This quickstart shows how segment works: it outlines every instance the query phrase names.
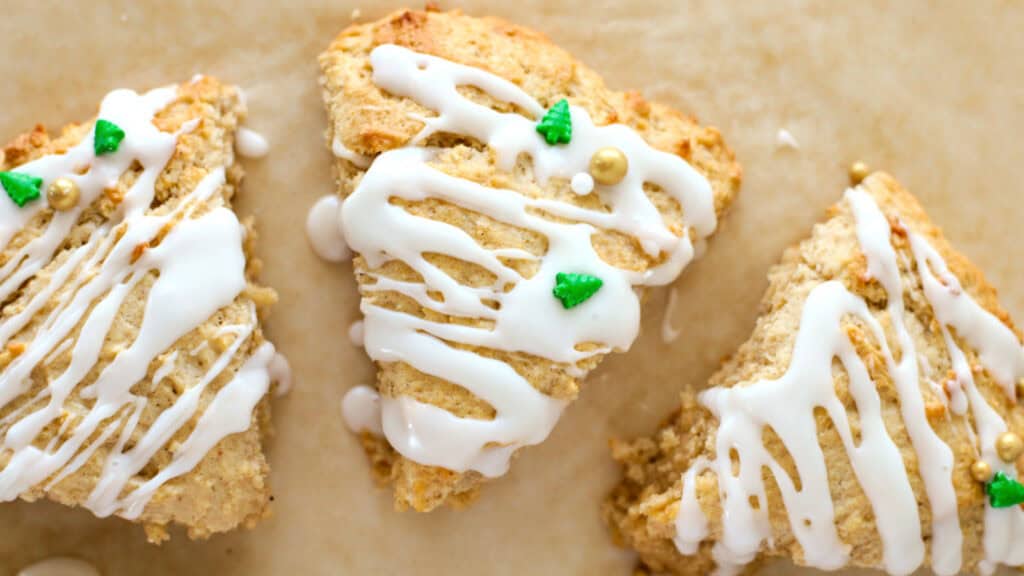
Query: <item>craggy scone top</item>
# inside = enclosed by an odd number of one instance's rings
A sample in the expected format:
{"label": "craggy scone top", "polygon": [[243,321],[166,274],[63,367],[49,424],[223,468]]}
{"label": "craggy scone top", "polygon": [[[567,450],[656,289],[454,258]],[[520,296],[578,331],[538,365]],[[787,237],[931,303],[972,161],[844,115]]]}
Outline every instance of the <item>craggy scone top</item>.
{"label": "craggy scone top", "polygon": [[[246,111],[238,90],[206,76],[193,81],[140,94],[123,89],[110,93],[98,112],[106,144],[99,146],[97,121],[69,125],[53,136],[40,126],[3,148],[2,170],[30,188],[4,181],[6,194],[0,193],[0,480],[0,499],[45,497],[70,506],[85,506],[99,516],[115,514],[144,523],[151,541],[164,540],[168,523],[183,524],[194,538],[254,523],[263,516],[269,495],[262,438],[268,427],[265,397],[276,352],[262,337],[258,315],[276,299],[274,292],[251,283],[260,265],[247,257],[253,234],[231,211],[231,200],[243,174],[234,157],[234,135]],[[71,204],[62,204],[48,193],[56,183],[74,191]],[[38,195],[18,207],[13,193],[33,188]]]}
{"label": "craggy scone top", "polygon": [[605,516],[619,541],[638,550],[644,563],[655,572],[704,575],[715,567],[731,573],[763,556],[785,556],[802,565],[831,570],[848,565],[908,574],[924,564],[940,575],[991,570],[1001,564],[1016,566],[1023,564],[1024,488],[1018,482],[1024,415],[1017,398],[1024,371],[1022,339],[980,271],[950,246],[911,194],[879,172],[846,194],[808,239],[788,250],[769,276],[769,287],[753,334],[711,379],[710,388],[695,398],[686,394],[681,411],[654,437],[614,445],[614,456],[625,465],[625,478],[605,505]]}
{"label": "craggy scone top", "polygon": [[[599,76],[539,33],[493,18],[473,18],[457,12],[403,11],[344,30],[320,57],[329,121],[327,135],[335,154],[342,205],[340,216],[347,241],[358,255],[354,265],[363,299],[367,351],[379,366],[377,385],[383,410],[383,433],[362,435],[380,479],[394,483],[396,504],[421,510],[469,501],[484,478],[501,474],[518,448],[543,440],[563,407],[577,396],[580,380],[608,351],[629,348],[637,328],[641,287],[672,281],[738,193],[741,171],[718,131],[662,105],[645,101],[638,93],[609,91]],[[628,159],[629,171],[621,184],[579,188],[571,183],[575,175],[587,181],[587,162],[598,147],[619,147]],[[605,282],[591,298],[579,306],[563,308],[552,295],[556,272],[588,274]],[[564,98],[571,107],[572,141],[549,145],[534,129],[542,115]]]}

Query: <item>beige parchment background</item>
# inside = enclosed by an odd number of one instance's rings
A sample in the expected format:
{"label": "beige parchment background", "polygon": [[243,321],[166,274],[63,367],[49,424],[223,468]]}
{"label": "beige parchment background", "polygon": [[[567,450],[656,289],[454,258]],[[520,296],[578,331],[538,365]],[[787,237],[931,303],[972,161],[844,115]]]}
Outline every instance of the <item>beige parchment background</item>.
{"label": "beige parchment background", "polygon": [[[282,295],[267,332],[292,361],[296,382],[293,392],[273,405],[277,434],[271,446],[275,515],[256,529],[195,543],[178,534],[160,549],[146,545],[141,529],[118,519],[96,520],[86,512],[48,504],[0,503],[0,576],[47,555],[66,554],[88,558],[106,574],[331,575],[481,574],[628,575],[634,559],[613,547],[599,519],[599,503],[618,476],[605,448],[608,437],[649,433],[672,410],[681,387],[701,386],[725,355],[747,337],[769,268],[786,245],[802,237],[846,185],[845,166],[858,158],[892,172],[919,196],[956,244],[986,270],[1012,314],[1024,315],[1024,277],[1018,274],[1023,239],[1020,167],[1024,165],[1024,3],[1014,0],[773,1],[543,0],[443,2],[476,14],[496,14],[543,31],[603,74],[617,88],[638,88],[720,127],[745,167],[744,191],[705,255],[677,281],[678,304],[670,321],[684,333],[669,345],[659,335],[668,290],[657,291],[646,310],[643,333],[630,353],[607,359],[547,442],[524,453],[507,477],[489,486],[474,509],[421,515],[393,513],[389,494],[372,487],[363,455],[340,421],[339,401],[347,388],[372,378],[371,364],[345,335],[358,313],[350,266],[322,264],[307,247],[302,222],[315,199],[332,190],[314,58],[360,7],[363,19],[379,17],[402,3],[364,0],[77,2],[5,0],[0,22],[0,140],[42,122],[51,127],[90,116],[104,93],[119,86],[142,89],[188,78],[199,70],[244,86],[250,97],[250,126],[269,137],[271,154],[250,163],[239,211],[258,217],[265,280]],[[777,129],[788,128],[800,143],[800,150],[779,149]]]}

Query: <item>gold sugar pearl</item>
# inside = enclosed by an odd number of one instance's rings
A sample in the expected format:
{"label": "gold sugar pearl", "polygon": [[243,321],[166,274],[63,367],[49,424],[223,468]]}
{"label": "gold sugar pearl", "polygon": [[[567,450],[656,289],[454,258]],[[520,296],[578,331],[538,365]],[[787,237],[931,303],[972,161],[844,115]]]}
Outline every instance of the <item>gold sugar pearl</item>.
{"label": "gold sugar pearl", "polygon": [[854,185],[858,185],[867,177],[870,172],[869,166],[864,161],[857,161],[850,166],[848,171],[850,182]]}
{"label": "gold sugar pearl", "polygon": [[1008,462],[1014,462],[1024,451],[1024,440],[1018,434],[1011,432],[1005,432],[998,437],[996,441],[996,451],[1001,460]]}
{"label": "gold sugar pearl", "polygon": [[971,465],[970,470],[972,477],[979,482],[988,482],[992,476],[992,468],[988,463],[982,460],[978,460]]}
{"label": "gold sugar pearl", "polygon": [[56,210],[66,211],[71,209],[77,205],[80,197],[80,191],[78,186],[73,180],[63,177],[55,180],[47,187],[47,200],[50,206]]}
{"label": "gold sugar pearl", "polygon": [[628,170],[628,160],[626,156],[620,149],[612,147],[605,147],[596,151],[591,158],[589,167],[589,171],[594,180],[599,183],[605,185],[613,185],[622,181]]}

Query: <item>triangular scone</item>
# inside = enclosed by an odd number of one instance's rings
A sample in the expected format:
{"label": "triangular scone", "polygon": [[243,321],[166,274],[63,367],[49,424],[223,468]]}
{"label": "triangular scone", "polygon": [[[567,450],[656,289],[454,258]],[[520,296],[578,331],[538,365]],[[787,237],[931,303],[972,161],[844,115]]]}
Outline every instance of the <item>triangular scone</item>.
{"label": "triangular scone", "polygon": [[268,468],[261,446],[269,425],[266,395],[274,367],[281,367],[272,346],[262,338],[259,316],[276,298],[274,291],[251,284],[259,262],[248,258],[252,232],[231,212],[231,200],[243,175],[233,150],[235,132],[246,111],[239,90],[207,77],[141,94],[125,90],[112,91],[102,102],[97,120],[67,127],[53,136],[40,126],[5,147],[0,198],[0,500],[48,498],[70,506],[82,506],[101,516],[115,514],[144,524],[151,542],[165,540],[167,524],[182,524],[194,538],[253,524],[264,516],[269,497]]}
{"label": "triangular scone", "polygon": [[468,501],[485,478],[503,474],[517,449],[544,440],[564,407],[577,396],[580,380],[609,351],[627,349],[637,334],[642,286],[670,283],[695,254],[737,192],[741,170],[716,130],[634,93],[611,92],[595,73],[539,34],[494,18],[472,18],[457,12],[401,11],[369,24],[353,26],[342,32],[320,58],[329,118],[328,137],[336,157],[342,206],[332,197],[321,202],[311,215],[311,237],[328,257],[343,251],[317,241],[341,229],[357,257],[354,266],[362,296],[366,350],[379,366],[377,390],[358,388],[346,398],[346,412],[356,428],[382,427],[385,436],[362,435],[379,478],[394,484],[396,505],[423,511]]}
{"label": "triangular scone", "polygon": [[798,564],[830,570],[849,565],[906,574],[925,564],[938,574],[980,571],[1024,563],[1024,488],[1018,482],[1024,415],[1016,400],[1024,365],[1020,336],[980,271],[949,245],[915,200],[890,177],[879,172],[848,192],[807,240],[788,250],[769,276],[770,283],[753,335],[709,382],[713,388],[685,401],[681,412],[653,438],[615,445],[615,457],[625,465],[625,480],[610,497],[604,512],[618,539],[635,549],[653,571],[703,575],[716,564],[727,573],[763,555],[788,557]]}

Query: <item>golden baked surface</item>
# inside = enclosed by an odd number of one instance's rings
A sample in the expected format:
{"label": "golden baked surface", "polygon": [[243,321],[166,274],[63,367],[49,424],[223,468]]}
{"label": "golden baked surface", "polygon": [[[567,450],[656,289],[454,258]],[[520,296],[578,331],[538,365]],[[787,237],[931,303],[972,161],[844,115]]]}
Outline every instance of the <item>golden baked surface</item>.
{"label": "golden baked surface", "polygon": [[[742,171],[716,129],[698,125],[694,119],[662,105],[646,101],[639,93],[610,91],[598,75],[539,33],[493,18],[475,18],[456,12],[402,10],[373,23],[352,26],[342,32],[320,57],[328,119],[327,140],[368,158],[405,145],[425,126],[415,118],[437,115],[410,99],[386,93],[373,83],[370,53],[377,45],[392,44],[484,70],[511,81],[546,108],[563,98],[587,111],[598,125],[618,123],[630,126],[655,148],[681,156],[708,179],[713,190],[715,212],[720,216],[735,198]],[[448,174],[496,188],[510,189],[533,198],[553,199],[591,209],[602,209],[596,195],[580,196],[572,193],[565,179],[537,180],[528,161],[521,160],[510,173],[497,167],[495,155],[484,143],[460,136],[438,132],[421,144],[444,149],[430,164]],[[364,433],[363,440],[378,480],[394,485],[396,506],[426,511],[443,504],[465,504],[475,496],[483,478],[475,472],[463,474],[440,468],[420,465],[397,454],[383,439]],[[495,409],[464,389],[399,362],[379,364],[377,387],[384,396],[404,395],[444,408],[461,417],[493,419]],[[430,199],[402,204],[410,213],[456,225],[487,249],[517,248],[541,257],[548,248],[544,237],[449,203]],[[557,399],[573,400],[579,392],[580,380],[568,374],[566,366],[525,354],[470,347],[473,352],[502,360],[512,367],[538,390]],[[646,270],[660,263],[644,253],[636,239],[616,232],[598,231],[592,240],[602,260],[626,270]],[[371,280],[365,259],[357,256],[354,265],[363,298],[374,304],[437,321],[482,325],[483,320],[446,318],[395,292],[366,290]],[[495,281],[492,274],[472,264],[433,253],[426,258],[464,285],[483,286]],[[649,190],[651,198],[674,233],[683,234],[683,215],[676,201],[660,190]],[[355,189],[366,168],[359,162],[339,157],[336,163],[339,191],[343,197]],[[523,112],[472,87],[462,86],[459,92],[472,100],[503,112]],[[420,281],[416,273],[400,262],[392,261],[371,272],[403,281]],[[528,278],[535,273],[536,262],[516,261],[517,272]],[[601,357],[595,355],[579,367],[592,370]]]}
{"label": "golden baked surface", "polygon": [[[251,427],[218,443],[191,471],[160,486],[136,521],[144,524],[149,540],[157,543],[169,537],[166,527],[176,523],[186,528],[191,538],[201,538],[241,526],[251,526],[265,515],[269,498],[268,467],[263,451],[264,435],[269,432],[269,410],[265,397],[258,405]],[[137,426],[123,447],[129,451],[160,415],[202,378],[233,340],[216,332],[225,325],[252,328],[252,334],[201,394],[196,411],[152,457],[140,473],[129,480],[127,488],[136,487],[157,474],[173,457],[217,392],[231,380],[264,339],[252,310],[263,311],[276,300],[276,293],[253,283],[260,263],[248,258],[245,272],[249,286],[230,304],[179,340],[149,365],[146,378],[132,386],[132,393],[146,401]],[[145,214],[172,213],[208,174],[223,166],[227,181],[195,211],[197,217],[219,206],[229,207],[244,173],[235,162],[234,136],[246,110],[237,89],[207,76],[178,86],[177,98],[154,116],[153,122],[162,132],[176,132],[192,120],[198,123],[179,137],[172,157],[156,180],[154,200]],[[133,343],[141,324],[149,290],[157,276],[153,270],[132,288],[116,313],[95,365],[66,400],[60,418],[47,426],[32,444],[41,448],[66,439],[63,424],[78,422],[88,413],[95,399],[81,394],[118,355]],[[118,206],[141,171],[137,163],[122,175],[116,188],[107,188],[96,202],[85,209],[50,262],[0,304],[0,326],[24,310],[45,288],[58,267],[102,225],[119,220]],[[28,501],[44,497],[69,506],[82,505],[90,495],[122,428],[103,440],[94,434],[99,446],[85,464],[52,486],[41,482],[20,496]],[[49,134],[41,125],[11,141],[3,150],[2,170],[7,171],[46,155],[61,154],[90,135],[93,121],[65,126],[58,134]],[[29,390],[0,408],[0,438],[8,432],[12,422],[4,417],[42,406],[45,397],[37,396],[65,372],[73,355],[67,345],[33,369]],[[97,272],[81,267],[74,270],[71,280],[57,289],[26,326],[12,335],[0,356],[0,370],[30,346],[45,319],[69,294],[75,278],[87,279]],[[15,235],[0,255],[0,266],[8,262],[20,247],[42,234],[55,212],[46,207]],[[0,450],[0,471],[10,463],[10,452]],[[248,225],[244,250],[247,256],[254,236]],[[83,326],[77,326],[67,339],[76,342]],[[163,377],[154,385],[151,378],[163,366]],[[183,289],[203,290],[202,281]],[[139,245],[139,255],[151,247]]]}
{"label": "golden baked surface", "polygon": [[[716,474],[708,470],[696,474],[696,496],[709,521],[709,535],[695,556],[681,556],[673,542],[684,474],[699,456],[714,457],[718,420],[690,394],[683,394],[682,407],[653,437],[613,442],[613,455],[623,466],[624,478],[604,504],[603,514],[618,543],[637,550],[645,566],[652,571],[679,574],[705,574],[713,568],[710,543],[722,536],[722,510]],[[850,293],[862,297],[892,343],[896,337],[886,307],[887,291],[868,272],[866,258],[857,237],[856,222],[848,200],[830,207],[828,219],[815,226],[809,238],[790,248],[769,274],[769,284],[753,334],[710,380],[709,387],[743,387],[759,381],[779,379],[789,367],[805,301],[810,291],[828,281],[839,281]],[[905,310],[904,319],[920,360],[941,384],[955,375],[937,318],[924,293],[919,273],[907,237],[908,230],[925,239],[940,254],[967,294],[1021,338],[980,271],[948,243],[912,195],[888,175],[876,172],[859,188],[869,193],[891,224],[891,244],[897,253]],[[928,424],[952,451],[955,462],[952,478],[963,538],[963,572],[974,571],[984,554],[982,541],[986,498],[984,485],[971,477],[970,467],[978,456],[970,414],[955,414],[922,377],[919,382]],[[860,484],[832,419],[821,408],[814,413],[835,509],[835,524],[841,541],[849,546],[850,566],[882,568],[882,549],[870,503]],[[901,415],[898,394],[878,340],[864,324],[847,315],[841,326],[866,366],[879,394],[884,427],[901,453],[919,513],[922,535],[927,544],[932,532],[931,510],[904,420]],[[980,362],[977,350],[954,333],[955,341],[965,353],[979,391],[1012,431],[1024,432],[1024,413]],[[791,529],[777,483],[766,480],[767,506],[775,547],[762,555],[787,557],[801,565],[805,556]],[[834,369],[836,394],[851,417],[854,434],[861,434],[847,372]],[[790,476],[796,478],[795,465],[777,435],[765,433],[763,444]]]}

